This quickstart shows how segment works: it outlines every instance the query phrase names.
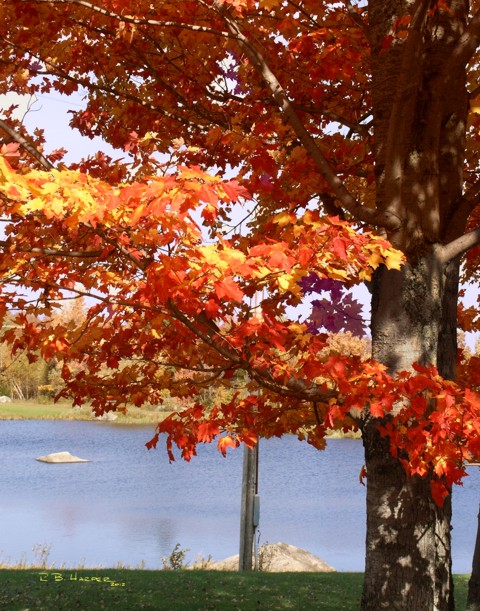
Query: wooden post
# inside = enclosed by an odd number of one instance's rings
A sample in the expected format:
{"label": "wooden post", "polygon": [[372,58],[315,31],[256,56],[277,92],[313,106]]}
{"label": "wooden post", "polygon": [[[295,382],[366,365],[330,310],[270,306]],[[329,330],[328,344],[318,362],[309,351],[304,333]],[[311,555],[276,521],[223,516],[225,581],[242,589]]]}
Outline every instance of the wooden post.
{"label": "wooden post", "polygon": [[239,571],[252,571],[253,544],[256,525],[254,525],[254,500],[257,489],[258,449],[258,444],[252,449],[245,446],[244,451],[241,508],[240,539],[239,564]]}
{"label": "wooden post", "polygon": [[[248,448],[245,444],[244,451],[241,506],[240,533],[239,566],[239,571],[252,571],[255,533],[258,525],[258,514],[254,518],[255,498],[258,492],[258,439],[257,444],[252,448]],[[252,307],[257,309],[260,297],[257,292],[253,298]],[[257,555],[255,552],[255,568],[257,568]],[[259,510],[259,499],[257,499],[257,507]]]}

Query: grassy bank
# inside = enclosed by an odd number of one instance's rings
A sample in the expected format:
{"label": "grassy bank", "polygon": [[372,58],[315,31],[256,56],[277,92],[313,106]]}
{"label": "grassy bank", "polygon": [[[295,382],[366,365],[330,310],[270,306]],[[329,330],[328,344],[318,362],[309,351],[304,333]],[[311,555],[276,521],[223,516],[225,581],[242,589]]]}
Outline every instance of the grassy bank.
{"label": "grassy bank", "polygon": [[[92,421],[92,413],[90,407],[73,408],[70,403],[37,403],[33,401],[13,401],[10,403],[0,403],[0,420],[77,420]],[[115,422],[119,424],[155,424],[171,412],[166,410],[152,408],[148,409],[137,408],[132,406],[128,408],[127,414],[116,412],[117,418]],[[331,430],[328,435],[329,438],[353,438],[357,439],[361,438],[361,433],[345,433]]]}
{"label": "grassy bank", "polygon": [[[10,403],[0,403],[0,420],[92,420],[92,414],[90,407],[74,408],[69,403],[45,404],[38,403],[31,401],[14,401]],[[153,409],[142,409],[131,406],[126,414],[119,412],[115,413],[118,416],[116,422],[120,424],[155,424],[164,417],[167,412]]]}
{"label": "grassy bank", "polygon": [[[2,569],[0,573],[0,609],[13,610],[35,609],[40,610],[111,609],[121,610],[144,609],[171,611],[220,610],[278,610],[282,609],[332,611],[356,611],[359,607],[363,575],[359,573],[260,573],[244,574],[209,571],[156,571],[112,569],[68,570],[52,570],[32,569],[24,570]],[[468,576],[455,576],[456,608],[465,608]]]}

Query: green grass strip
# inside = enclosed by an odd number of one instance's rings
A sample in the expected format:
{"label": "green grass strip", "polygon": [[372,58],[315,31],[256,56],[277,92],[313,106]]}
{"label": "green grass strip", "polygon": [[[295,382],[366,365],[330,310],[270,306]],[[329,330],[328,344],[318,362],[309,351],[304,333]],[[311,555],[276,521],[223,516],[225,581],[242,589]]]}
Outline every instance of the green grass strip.
{"label": "green grass strip", "polygon": [[[363,573],[243,573],[193,570],[157,571],[117,569],[60,570],[52,569],[2,569],[0,573],[0,610],[21,610],[70,611],[74,609],[129,611],[139,609],[169,611],[223,610],[227,611],[274,610],[356,611],[359,607],[363,577]],[[455,599],[457,608],[465,608],[468,579],[469,575],[456,575],[455,580]]]}
{"label": "green grass strip", "polygon": [[[36,403],[32,401],[15,401],[11,403],[0,403],[0,420],[95,420],[92,416],[91,409],[87,406],[80,408],[73,408],[70,404],[66,403],[53,404],[51,403]],[[117,419],[116,424],[155,424],[166,416],[170,412],[153,409],[129,407],[126,415],[120,412],[116,413]]]}

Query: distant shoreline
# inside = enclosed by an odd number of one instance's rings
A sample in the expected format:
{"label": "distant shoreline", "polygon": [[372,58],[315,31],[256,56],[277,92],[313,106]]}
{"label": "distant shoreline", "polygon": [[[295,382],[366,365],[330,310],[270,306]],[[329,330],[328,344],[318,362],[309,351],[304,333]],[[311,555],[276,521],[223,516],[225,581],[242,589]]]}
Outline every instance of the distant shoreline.
{"label": "distant shoreline", "polygon": [[[91,408],[86,406],[81,408],[75,407],[68,403],[40,403],[33,401],[12,401],[11,403],[0,403],[0,420],[45,420],[80,421],[103,422],[103,420],[95,418],[92,414]],[[118,417],[113,421],[105,420],[105,422],[119,424],[139,424],[154,425],[171,412],[154,409],[144,409],[133,407],[128,408],[127,414],[120,412],[112,412]]]}
{"label": "distant shoreline", "polygon": [[[103,422],[108,424],[125,425],[155,425],[172,412],[156,408],[144,409],[146,408],[129,407],[126,414],[119,412],[111,412],[118,417],[114,420],[103,420],[92,415],[91,408],[86,406],[81,408],[73,407],[68,403],[40,403],[32,401],[13,401],[9,403],[0,403],[0,420],[29,420],[76,421]],[[332,430],[326,437],[330,439],[339,439],[343,438],[360,439],[361,433],[346,433]]]}

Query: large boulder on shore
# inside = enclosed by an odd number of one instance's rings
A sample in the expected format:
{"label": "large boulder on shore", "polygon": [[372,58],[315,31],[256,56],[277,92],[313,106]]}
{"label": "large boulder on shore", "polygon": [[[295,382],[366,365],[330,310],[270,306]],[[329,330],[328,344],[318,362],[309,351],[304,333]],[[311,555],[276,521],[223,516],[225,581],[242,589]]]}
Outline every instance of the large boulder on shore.
{"label": "large boulder on shore", "polygon": [[[274,544],[265,544],[260,547],[259,552],[259,569],[266,572],[335,572],[335,569],[318,557],[307,551],[286,543],[279,542]],[[238,570],[239,564],[239,554],[220,561],[209,561],[202,564],[202,568],[217,570],[232,571]]]}
{"label": "large boulder on shore", "polygon": [[68,463],[87,462],[91,462],[90,460],[81,458],[74,456],[69,452],[56,452],[58,453],[53,453],[43,456],[36,458],[37,461],[48,463]]}

